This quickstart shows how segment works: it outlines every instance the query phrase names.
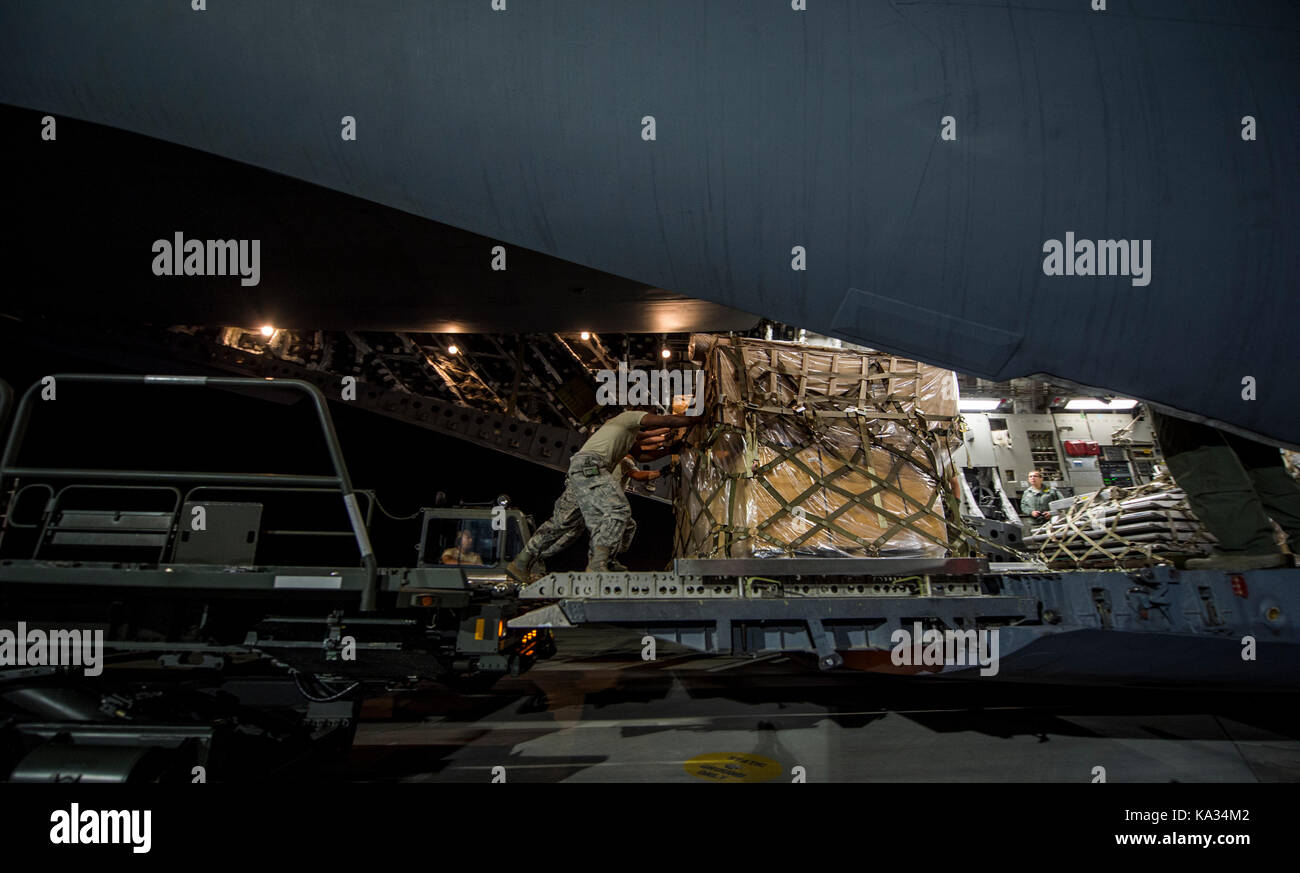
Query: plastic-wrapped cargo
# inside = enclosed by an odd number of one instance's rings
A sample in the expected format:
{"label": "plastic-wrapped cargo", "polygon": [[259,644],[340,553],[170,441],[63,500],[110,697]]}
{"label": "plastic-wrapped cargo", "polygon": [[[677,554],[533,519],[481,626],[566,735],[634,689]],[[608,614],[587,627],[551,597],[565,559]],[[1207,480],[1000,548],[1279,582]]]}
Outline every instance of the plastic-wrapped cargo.
{"label": "plastic-wrapped cargo", "polygon": [[1176,557],[1192,557],[1207,554],[1216,540],[1189,508],[1185,493],[1165,474],[1148,483],[1126,488],[1112,486],[1093,493],[1078,496],[1054,513],[1049,521],[1024,538],[1025,545],[1038,549],[1038,557],[1054,569],[1094,568],[1105,569],[1137,567],[1172,561]]}
{"label": "plastic-wrapped cargo", "polygon": [[956,433],[958,389],[954,372],[883,353],[762,340],[694,335],[690,354],[705,370],[706,423],[691,429],[681,460],[682,475],[676,501],[675,553],[680,557],[823,557],[942,556],[950,553],[949,520],[958,518],[951,453]]}

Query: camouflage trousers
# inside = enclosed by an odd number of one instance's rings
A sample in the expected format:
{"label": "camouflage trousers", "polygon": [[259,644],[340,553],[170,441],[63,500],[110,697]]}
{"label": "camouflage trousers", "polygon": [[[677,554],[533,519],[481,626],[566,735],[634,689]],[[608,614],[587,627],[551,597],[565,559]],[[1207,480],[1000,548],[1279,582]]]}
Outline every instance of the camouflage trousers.
{"label": "camouflage trousers", "polygon": [[626,494],[616,478],[603,467],[599,455],[580,453],[572,458],[564,492],[555,503],[552,517],[540,527],[530,540],[527,547],[542,560],[558,553],[577,539],[585,529],[590,531],[592,546],[608,546],[614,555],[626,550],[635,536],[636,526]]}

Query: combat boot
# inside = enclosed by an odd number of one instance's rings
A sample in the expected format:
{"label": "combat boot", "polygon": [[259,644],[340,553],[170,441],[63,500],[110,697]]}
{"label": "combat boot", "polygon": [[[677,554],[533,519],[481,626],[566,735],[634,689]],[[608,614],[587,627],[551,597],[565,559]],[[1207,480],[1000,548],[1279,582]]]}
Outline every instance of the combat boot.
{"label": "combat boot", "polygon": [[530,572],[532,565],[537,561],[537,555],[526,545],[512,561],[508,563],[504,569],[509,577],[523,585],[527,585],[534,580]]}
{"label": "combat boot", "polygon": [[[616,554],[611,554],[605,563],[609,572],[629,572],[629,569],[618,560]],[[592,551],[589,547],[589,563],[592,558]]]}
{"label": "combat boot", "polygon": [[611,554],[611,548],[607,546],[593,546],[591,552],[586,572],[608,572],[610,569],[609,565]]}

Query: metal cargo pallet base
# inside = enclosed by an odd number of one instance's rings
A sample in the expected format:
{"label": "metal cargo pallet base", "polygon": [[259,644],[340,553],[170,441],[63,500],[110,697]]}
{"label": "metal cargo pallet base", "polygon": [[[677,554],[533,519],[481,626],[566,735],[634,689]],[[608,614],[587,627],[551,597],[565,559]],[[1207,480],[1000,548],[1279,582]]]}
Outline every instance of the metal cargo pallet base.
{"label": "metal cargo pallet base", "polygon": [[[510,627],[568,628],[589,622],[638,628],[658,638],[711,654],[813,653],[823,669],[843,666],[848,653],[889,655],[895,631],[913,629],[998,630],[1000,678],[1064,681],[1230,682],[1243,684],[1300,686],[1300,630],[1292,616],[1300,616],[1300,569],[1284,569],[1235,574],[1156,567],[1129,571],[997,572],[971,577],[983,593],[937,596],[885,594],[877,596],[780,596],[747,587],[741,579],[733,579],[726,594],[717,582],[698,593],[702,579],[671,574],[552,574],[524,591],[523,599],[541,601],[540,607],[510,621]],[[943,665],[914,671],[974,676],[965,666]],[[676,586],[673,596],[658,596],[657,590]]]}

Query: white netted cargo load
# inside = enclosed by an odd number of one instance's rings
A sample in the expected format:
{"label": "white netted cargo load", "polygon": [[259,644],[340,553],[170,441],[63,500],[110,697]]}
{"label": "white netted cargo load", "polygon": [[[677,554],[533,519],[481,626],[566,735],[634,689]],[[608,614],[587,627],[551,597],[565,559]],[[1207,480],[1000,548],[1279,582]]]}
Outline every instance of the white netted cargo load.
{"label": "white netted cargo load", "polygon": [[956,433],[958,389],[954,372],[883,353],[762,340],[695,335],[690,354],[704,365],[707,422],[692,429],[681,457],[682,475],[676,502],[675,550],[678,557],[772,557],[789,556],[872,557],[901,555],[938,556],[949,554],[958,528],[948,519],[958,519],[951,452]]}
{"label": "white netted cargo load", "polygon": [[1190,509],[1184,492],[1165,474],[1148,483],[1128,488],[1110,487],[1091,494],[1081,495],[1071,504],[1024,538],[1025,545],[1038,551],[1037,557],[1054,569],[1137,567],[1172,561],[1175,557],[1193,557],[1208,554],[1216,541]]}

